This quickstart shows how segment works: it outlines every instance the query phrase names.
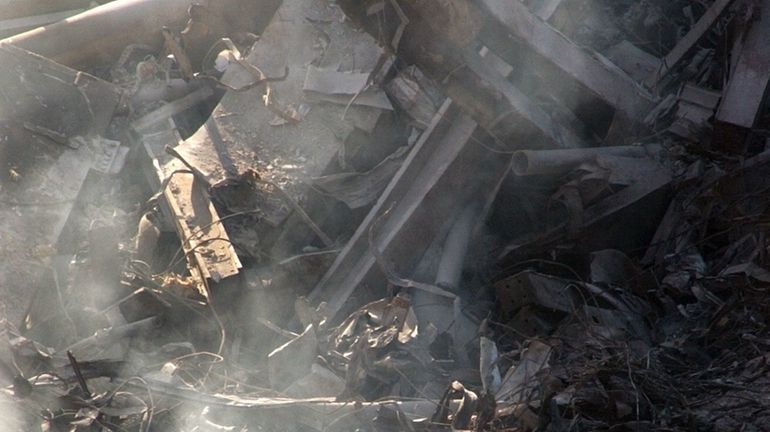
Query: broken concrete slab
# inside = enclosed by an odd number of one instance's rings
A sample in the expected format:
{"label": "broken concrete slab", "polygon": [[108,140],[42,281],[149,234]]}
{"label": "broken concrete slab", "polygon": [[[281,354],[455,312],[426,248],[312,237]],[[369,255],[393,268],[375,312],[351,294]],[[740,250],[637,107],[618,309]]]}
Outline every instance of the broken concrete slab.
{"label": "broken concrete slab", "polygon": [[[337,8],[308,0],[291,0],[284,2],[245,60],[246,66],[238,62],[231,63],[221,80],[230,87],[238,88],[255,83],[254,71],[259,70],[265,77],[282,77],[241,92],[232,91],[226,94],[203,127],[177,147],[175,151],[202,175],[210,186],[218,185],[227,188],[228,181],[240,179],[250,169],[258,178],[256,183],[265,199],[280,205],[261,207],[261,220],[268,222],[270,227],[305,233],[307,218],[294,219],[289,216],[300,206],[304,206],[312,178],[323,176],[331,165],[340,164],[345,169],[347,144],[353,135],[360,139],[362,147],[375,146],[377,139],[371,135],[385,110],[351,103],[364,85],[374,90],[381,84],[374,82],[387,65],[387,56],[371,36],[354,30],[342,20],[342,12]],[[335,80],[342,87],[330,90],[346,100],[344,104],[313,100],[308,93],[308,84],[316,91],[319,80],[308,81],[309,70],[312,79],[320,71],[327,71],[326,75],[355,74],[358,80],[355,86]],[[283,244],[276,253],[283,259],[288,255]],[[285,243],[282,236],[276,243]],[[296,113],[287,119],[286,113]],[[323,223],[323,215],[316,217]],[[325,237],[324,244],[332,243]]]}

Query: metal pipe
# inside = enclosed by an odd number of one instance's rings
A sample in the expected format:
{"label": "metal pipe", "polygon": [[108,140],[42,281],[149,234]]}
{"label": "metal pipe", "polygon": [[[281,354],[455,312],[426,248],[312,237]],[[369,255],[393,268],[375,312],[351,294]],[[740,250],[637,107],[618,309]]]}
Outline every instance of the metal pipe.
{"label": "metal pipe", "polygon": [[582,163],[590,161],[600,156],[609,156],[632,157],[638,158],[647,157],[659,150],[659,146],[622,146],[548,150],[524,150],[516,151],[513,155],[513,164],[512,169],[515,174],[520,176],[554,174],[562,173]]}
{"label": "metal pipe", "polygon": [[464,263],[467,253],[470,240],[471,234],[476,222],[476,218],[479,212],[475,205],[471,205],[464,209],[455,222],[445,241],[443,252],[439,263],[435,281],[438,286],[454,291],[458,288],[461,278]]}
{"label": "metal pipe", "polygon": [[[414,290],[412,303],[421,325],[432,324],[439,333],[451,332],[454,342],[455,358],[458,364],[470,365],[470,360],[467,356],[466,345],[476,337],[477,325],[462,313],[460,297],[449,298],[418,289]],[[435,277],[435,285],[455,293],[459,290],[463,267],[467,254],[474,228],[481,212],[480,206],[474,204],[466,206],[452,224],[444,241]]]}

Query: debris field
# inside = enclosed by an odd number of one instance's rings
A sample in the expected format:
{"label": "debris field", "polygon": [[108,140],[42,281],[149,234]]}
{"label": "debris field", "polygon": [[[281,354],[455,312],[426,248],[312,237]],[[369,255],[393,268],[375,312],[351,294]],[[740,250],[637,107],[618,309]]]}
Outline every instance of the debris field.
{"label": "debris field", "polygon": [[614,431],[770,432],[770,159],[770,0],[0,0],[0,431],[182,431],[187,432],[326,431]]}

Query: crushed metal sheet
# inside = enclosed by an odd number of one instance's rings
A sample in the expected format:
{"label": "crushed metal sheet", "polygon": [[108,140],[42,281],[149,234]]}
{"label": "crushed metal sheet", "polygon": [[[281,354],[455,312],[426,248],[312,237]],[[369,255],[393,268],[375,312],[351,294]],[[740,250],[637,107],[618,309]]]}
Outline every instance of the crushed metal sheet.
{"label": "crushed metal sheet", "polygon": [[385,93],[371,83],[372,73],[350,72],[343,72],[332,69],[320,68],[310,65],[307,69],[303,90],[312,94],[314,98],[344,104],[363,105],[386,110],[392,110],[393,108]]}
{"label": "crushed metal sheet", "polygon": [[402,147],[393,154],[389,156],[370,171],[363,173],[346,173],[334,174],[313,179],[313,184],[325,192],[348,205],[352,209],[363,207],[376,201],[390,180],[402,164],[409,149],[408,147]]}

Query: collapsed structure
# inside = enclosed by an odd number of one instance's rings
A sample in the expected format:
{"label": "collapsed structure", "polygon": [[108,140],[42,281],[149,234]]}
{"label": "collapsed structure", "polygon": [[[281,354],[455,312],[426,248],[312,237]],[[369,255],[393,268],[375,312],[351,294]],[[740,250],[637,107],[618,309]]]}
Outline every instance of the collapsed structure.
{"label": "collapsed structure", "polygon": [[248,1],[130,0],[91,2],[10,1],[0,8],[1,103],[0,286],[5,328],[0,357],[4,427],[9,430],[615,430],[764,430],[768,417],[768,268],[765,230],[768,110],[765,101],[770,74],[770,1],[718,0],[704,2],[536,0],[272,0]]}

